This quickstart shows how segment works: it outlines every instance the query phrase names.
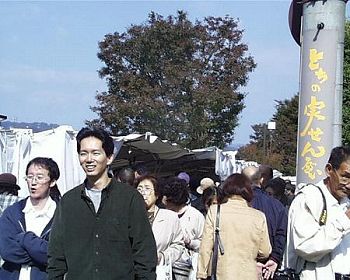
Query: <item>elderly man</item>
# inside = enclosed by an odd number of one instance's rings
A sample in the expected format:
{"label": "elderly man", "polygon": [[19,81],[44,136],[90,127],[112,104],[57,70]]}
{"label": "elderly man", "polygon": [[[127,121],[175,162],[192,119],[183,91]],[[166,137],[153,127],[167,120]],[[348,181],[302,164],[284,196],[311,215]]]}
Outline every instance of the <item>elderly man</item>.
{"label": "elderly man", "polygon": [[252,207],[263,212],[265,214],[268,226],[269,236],[272,249],[272,253],[263,265],[259,263],[259,265],[263,266],[263,275],[264,279],[272,279],[276,270],[281,264],[286,243],[287,229],[287,212],[285,206],[276,199],[270,196],[262,190],[261,185],[263,178],[261,172],[258,167],[252,166],[244,168],[243,173],[251,180],[253,189],[253,199],[251,203]]}
{"label": "elderly man", "polygon": [[289,213],[288,234],[287,248],[285,258],[285,266],[293,269],[300,274],[300,279],[305,280],[331,280],[350,279],[350,212],[349,208],[350,202],[348,198],[350,191],[350,147],[337,147],[332,150],[328,162],[325,167],[325,178],[316,185],[309,184],[300,187],[298,192],[290,207]]}

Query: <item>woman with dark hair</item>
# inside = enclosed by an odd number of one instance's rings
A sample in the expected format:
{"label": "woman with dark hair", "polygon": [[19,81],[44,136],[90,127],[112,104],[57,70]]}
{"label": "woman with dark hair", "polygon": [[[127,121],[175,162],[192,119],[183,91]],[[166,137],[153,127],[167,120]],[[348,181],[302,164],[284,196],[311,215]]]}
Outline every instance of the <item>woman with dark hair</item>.
{"label": "woman with dark hair", "polygon": [[285,193],[286,191],[286,182],[281,178],[277,177],[277,178],[272,179],[266,184],[265,191],[271,196],[275,198],[281,202],[284,206],[289,206],[289,203],[288,198]]}
{"label": "woman with dark hair", "polygon": [[202,196],[202,201],[204,205],[206,214],[210,207],[210,206],[214,204],[217,204],[219,199],[219,188],[216,186],[211,186],[203,191]]}
{"label": "woman with dark hair", "polygon": [[[217,270],[216,275],[218,280],[235,279],[246,279],[253,280],[258,279],[257,266],[257,259],[264,259],[268,257],[271,251],[265,215],[261,212],[250,207],[249,203],[252,199],[253,195],[250,182],[248,178],[242,174],[235,173],[229,176],[224,182],[222,186],[222,191],[223,197],[219,200],[220,208],[219,234],[224,248],[224,255],[218,254]],[[211,273],[210,262],[214,244],[217,210],[217,205],[212,205],[209,209],[206,219],[202,240],[200,247],[199,254],[197,278],[202,279],[206,279]]]}
{"label": "woman with dark hair", "polygon": [[181,227],[184,234],[184,240],[186,248],[181,257],[173,266],[174,276],[175,280],[188,280],[189,276],[195,273],[196,269],[196,265],[193,265],[197,260],[198,253],[203,231],[205,220],[203,214],[189,204],[189,189],[185,180],[174,177],[168,180],[162,187],[161,193],[162,195],[162,201],[166,208],[175,212],[176,212],[180,220]]}
{"label": "woman with dark hair", "polygon": [[[156,242],[158,259],[158,265],[163,265],[170,262],[170,267],[172,267],[173,263],[179,259],[184,249],[184,237],[181,229],[180,222],[177,215],[172,211],[165,209],[158,208],[156,204],[159,194],[157,179],[151,175],[144,175],[136,179],[136,187],[144,199],[146,206],[150,223],[152,227],[153,234]],[[172,274],[172,271],[168,272]]]}
{"label": "woman with dark hair", "polygon": [[[47,279],[47,272],[46,271],[48,258],[47,255],[48,242],[51,229],[52,221],[56,207],[56,203],[52,197],[59,199],[60,195],[57,187],[56,182],[60,175],[59,169],[57,163],[50,158],[38,157],[31,160],[26,167],[26,174],[25,178],[28,186],[29,196],[26,198],[17,202],[6,209],[0,219],[0,254],[5,261],[0,271],[0,279],[41,280]],[[55,195],[50,191],[56,187]]]}

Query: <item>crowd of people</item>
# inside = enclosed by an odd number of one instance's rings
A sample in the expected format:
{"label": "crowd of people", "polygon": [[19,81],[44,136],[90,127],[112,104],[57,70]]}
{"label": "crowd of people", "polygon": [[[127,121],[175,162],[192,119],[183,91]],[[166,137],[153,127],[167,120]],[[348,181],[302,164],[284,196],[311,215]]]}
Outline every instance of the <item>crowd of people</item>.
{"label": "crowd of people", "polygon": [[114,158],[114,141],[107,132],[101,129],[82,128],[77,135],[77,156],[86,176],[84,182],[61,196],[57,183],[61,170],[52,158],[36,157],[28,163],[25,173],[29,196],[23,199],[18,198],[19,187],[15,176],[8,173],[0,174],[0,280],[18,280],[63,279],[67,280],[110,279],[155,279],[159,280],[230,279],[260,280],[265,279],[292,279],[329,280],[350,279],[350,199],[350,147],[337,147],[332,150],[325,171],[326,177],[318,185],[306,184],[299,186],[295,195],[295,186],[281,178],[273,178],[273,169],[265,165],[247,167],[240,173],[232,174],[222,182],[215,182],[215,178],[204,177],[195,186],[186,170],[166,178],[159,178],[142,166],[124,168],[113,173],[108,169]]}

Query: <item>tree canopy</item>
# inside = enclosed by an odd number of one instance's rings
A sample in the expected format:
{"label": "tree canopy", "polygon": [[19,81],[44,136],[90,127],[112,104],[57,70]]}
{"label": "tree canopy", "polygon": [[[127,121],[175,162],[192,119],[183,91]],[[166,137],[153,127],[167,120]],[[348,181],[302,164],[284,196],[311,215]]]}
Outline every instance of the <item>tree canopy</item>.
{"label": "tree canopy", "polygon": [[244,159],[256,161],[260,163],[268,164],[277,169],[286,175],[295,175],[297,144],[298,111],[298,103],[299,99],[298,94],[291,98],[283,101],[276,101],[276,111],[270,120],[276,123],[276,130],[268,130],[266,124],[261,124],[253,125],[254,134],[250,136],[251,142],[247,145],[241,148],[237,156]]}
{"label": "tree canopy", "polygon": [[165,139],[171,140],[191,149],[214,145],[221,147],[233,141],[235,128],[238,124],[238,116],[244,107],[245,94],[241,91],[248,81],[248,75],[256,66],[252,56],[247,54],[248,46],[242,42],[243,31],[238,26],[238,21],[228,16],[222,17],[207,17],[202,21],[191,22],[184,11],[178,11],[177,15],[165,17],[151,12],[146,23],[129,27],[125,33],[107,34],[99,44],[98,58],[105,64],[99,71],[100,77],[106,79],[108,87],[107,91],[96,93],[97,105],[91,109],[98,114],[99,118],[86,123],[90,125],[101,126],[108,129],[115,135],[151,132]]}
{"label": "tree canopy", "polygon": [[[298,101],[297,95],[290,100],[279,101],[276,107],[277,111],[271,120],[276,121],[276,131],[267,131],[266,137],[269,139],[271,133],[273,133],[272,138],[272,147],[269,147],[270,154],[267,157],[263,147],[263,128],[264,124],[258,124],[252,126],[254,133],[251,137],[251,142],[239,150],[238,157],[248,160],[253,160],[262,163],[269,164],[282,172],[286,175],[295,175],[296,166],[297,148]],[[342,116],[342,145],[350,145],[350,21],[347,20],[345,24],[344,56],[343,79],[343,93]]]}

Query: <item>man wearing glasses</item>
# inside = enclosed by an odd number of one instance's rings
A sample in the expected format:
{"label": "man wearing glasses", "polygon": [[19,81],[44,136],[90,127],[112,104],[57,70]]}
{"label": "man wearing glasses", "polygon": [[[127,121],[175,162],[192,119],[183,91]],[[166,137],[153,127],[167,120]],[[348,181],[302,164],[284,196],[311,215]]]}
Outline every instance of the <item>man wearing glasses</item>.
{"label": "man wearing glasses", "polygon": [[51,189],[57,187],[56,182],[60,174],[59,169],[55,161],[49,158],[36,157],[29,162],[26,169],[26,179],[28,187],[29,195],[26,199],[21,200],[8,207],[4,212],[0,219],[0,255],[5,261],[0,271],[0,279],[41,280],[47,279],[46,266],[47,268],[47,249],[52,220],[56,207],[56,203],[50,196]]}
{"label": "man wearing glasses", "polygon": [[288,228],[287,247],[285,258],[285,267],[291,268],[300,274],[300,279],[331,280],[350,279],[350,208],[350,202],[348,197],[350,193],[350,147],[336,147],[332,151],[325,169],[326,178],[316,185],[309,184],[304,186],[299,190],[290,207],[289,214]]}
{"label": "man wearing glasses", "polygon": [[62,198],[57,208],[50,237],[50,241],[48,253],[48,279],[73,280],[122,280],[134,280],[138,279],[155,280],[155,272],[157,260],[156,246],[142,196],[134,188],[116,181],[108,172],[108,166],[112,163],[114,146],[113,140],[106,131],[99,129],[82,128],[77,135],[77,149],[80,163],[86,175],[85,182],[66,193]]}

